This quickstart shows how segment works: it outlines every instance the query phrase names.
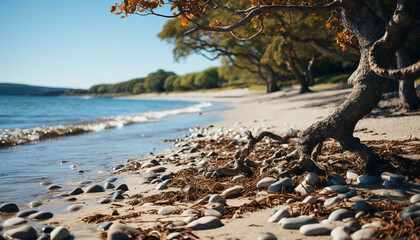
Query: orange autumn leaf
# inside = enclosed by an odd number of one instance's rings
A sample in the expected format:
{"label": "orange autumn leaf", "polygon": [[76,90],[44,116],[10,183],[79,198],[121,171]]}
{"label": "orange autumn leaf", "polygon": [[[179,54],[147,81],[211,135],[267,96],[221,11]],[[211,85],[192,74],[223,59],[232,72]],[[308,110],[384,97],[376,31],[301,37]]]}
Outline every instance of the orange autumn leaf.
{"label": "orange autumn leaf", "polygon": [[116,11],[116,6],[112,6],[110,12],[111,10],[111,12],[113,15]]}
{"label": "orange autumn leaf", "polygon": [[182,26],[189,26],[191,22],[187,19],[184,17],[183,16],[181,23]]}
{"label": "orange autumn leaf", "polygon": [[208,24],[210,25],[208,26],[213,27],[219,27],[224,26],[220,20],[217,19],[212,22]]}

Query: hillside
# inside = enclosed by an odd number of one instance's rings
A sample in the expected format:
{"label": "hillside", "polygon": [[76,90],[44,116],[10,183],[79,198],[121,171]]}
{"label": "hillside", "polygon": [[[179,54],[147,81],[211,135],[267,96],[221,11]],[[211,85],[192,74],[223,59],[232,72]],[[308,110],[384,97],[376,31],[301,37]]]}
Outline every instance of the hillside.
{"label": "hillside", "polygon": [[69,90],[69,88],[55,88],[38,86],[34,86],[23,84],[1,83],[0,84],[0,95],[58,95],[64,92]]}

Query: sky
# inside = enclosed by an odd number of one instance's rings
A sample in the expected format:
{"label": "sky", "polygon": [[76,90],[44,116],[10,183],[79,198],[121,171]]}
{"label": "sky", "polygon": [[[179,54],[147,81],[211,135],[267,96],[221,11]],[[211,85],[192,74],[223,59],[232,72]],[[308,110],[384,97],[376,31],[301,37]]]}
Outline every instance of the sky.
{"label": "sky", "polygon": [[172,53],[173,46],[157,37],[167,19],[155,16],[143,16],[133,15],[123,19],[110,13],[110,7],[121,0],[0,0],[2,8],[0,16],[0,83],[18,83],[53,87],[88,88],[96,84],[121,82],[138,77],[145,77],[150,73],[160,69],[174,72],[179,75],[201,71],[207,68],[220,65],[220,61],[210,61],[199,55],[191,55],[187,59],[175,62]]}

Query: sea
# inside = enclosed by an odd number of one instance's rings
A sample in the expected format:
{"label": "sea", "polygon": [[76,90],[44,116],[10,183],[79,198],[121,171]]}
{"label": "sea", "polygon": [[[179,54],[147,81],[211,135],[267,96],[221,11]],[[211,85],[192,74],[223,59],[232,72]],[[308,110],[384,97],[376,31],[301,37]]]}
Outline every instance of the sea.
{"label": "sea", "polygon": [[151,153],[158,153],[174,146],[173,142],[165,140],[173,140],[188,134],[193,128],[221,121],[220,110],[228,108],[220,103],[185,101],[125,99],[115,98],[100,98],[0,96],[0,202],[14,202],[20,205],[26,204],[30,201],[48,198],[49,194],[45,186],[40,185],[41,182],[49,182],[62,186],[62,191],[69,191],[75,187],[67,183],[77,183],[83,181],[99,182],[110,176],[97,173],[104,172],[112,172],[114,167],[125,162],[130,159],[143,159]]}

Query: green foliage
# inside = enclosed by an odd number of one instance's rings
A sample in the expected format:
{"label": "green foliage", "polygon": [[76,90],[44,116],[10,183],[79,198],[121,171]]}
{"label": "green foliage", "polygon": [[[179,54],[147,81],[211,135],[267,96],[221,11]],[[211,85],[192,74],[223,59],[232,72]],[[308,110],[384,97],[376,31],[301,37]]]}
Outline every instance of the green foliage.
{"label": "green foliage", "polygon": [[150,73],[146,78],[144,84],[145,89],[150,92],[161,92],[165,91],[164,85],[165,83],[166,78],[170,77],[168,76],[176,75],[172,72],[165,72],[165,71],[160,69],[160,70],[157,71],[153,73]]}

